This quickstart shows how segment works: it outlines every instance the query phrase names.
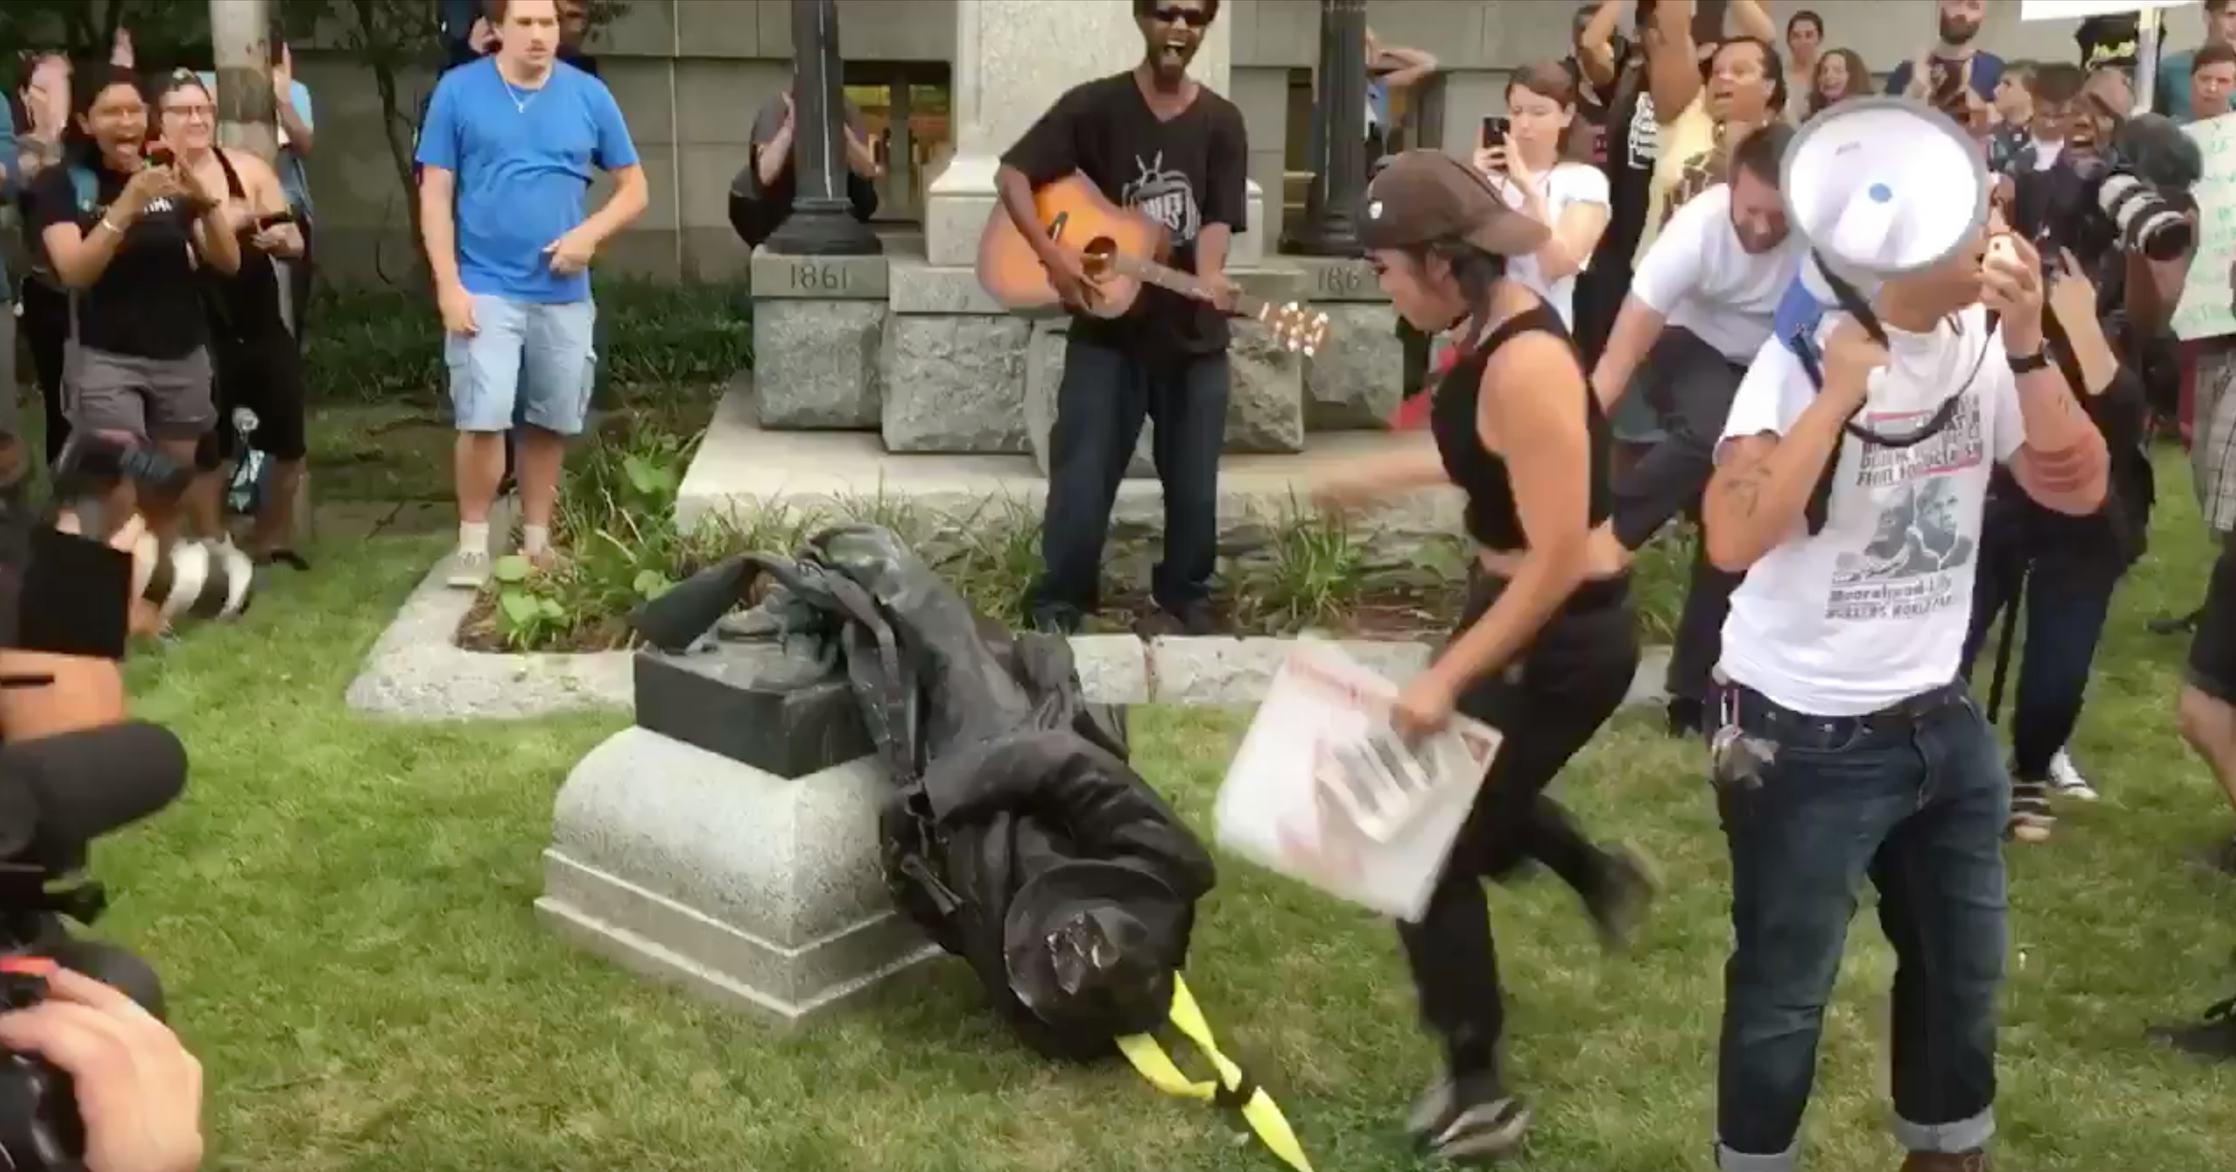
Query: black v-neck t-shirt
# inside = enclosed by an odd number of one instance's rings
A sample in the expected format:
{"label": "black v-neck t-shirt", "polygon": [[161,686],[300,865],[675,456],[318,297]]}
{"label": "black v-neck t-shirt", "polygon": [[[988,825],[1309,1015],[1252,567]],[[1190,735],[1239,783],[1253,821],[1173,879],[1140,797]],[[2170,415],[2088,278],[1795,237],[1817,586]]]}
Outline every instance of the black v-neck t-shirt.
{"label": "black v-neck t-shirt", "polygon": [[[1204,86],[1186,109],[1170,119],[1159,120],[1130,71],[1084,83],[1067,92],[1001,158],[1038,187],[1079,171],[1116,205],[1139,211],[1169,230],[1172,254],[1166,262],[1184,272],[1195,272],[1197,239],[1206,224],[1225,224],[1237,235],[1246,230],[1248,145],[1243,117],[1235,104]],[[1224,351],[1230,341],[1226,316],[1206,303],[1154,286],[1145,286],[1129,313],[1115,320],[1077,314],[1070,336],[1134,351],[1157,361]]]}
{"label": "black v-neck t-shirt", "polygon": [[[132,224],[95,285],[77,293],[75,341],[92,349],[146,359],[167,360],[185,358],[204,345],[208,335],[207,312],[189,230],[197,215],[181,200],[157,200]],[[83,233],[91,234],[123,190],[127,178],[99,164],[93,166],[95,207],[80,210],[71,171],[76,164],[67,161],[45,168],[27,190],[28,219],[39,237],[51,225],[73,221]]]}

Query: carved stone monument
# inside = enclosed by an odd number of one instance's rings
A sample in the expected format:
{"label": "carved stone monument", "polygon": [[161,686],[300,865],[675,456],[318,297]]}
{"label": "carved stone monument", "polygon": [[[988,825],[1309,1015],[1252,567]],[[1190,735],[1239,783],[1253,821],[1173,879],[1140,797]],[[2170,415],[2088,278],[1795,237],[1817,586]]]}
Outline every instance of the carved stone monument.
{"label": "carved stone monument", "polygon": [[546,922],[570,939],[633,970],[670,981],[703,998],[789,1023],[828,1009],[938,950],[890,906],[879,863],[877,818],[890,787],[842,678],[796,679],[797,668],[767,644],[723,644],[714,651],[677,657],[646,651],[636,659],[636,723],[598,746],[573,770],[557,797],[553,841],[544,854],[545,892],[535,906]]}

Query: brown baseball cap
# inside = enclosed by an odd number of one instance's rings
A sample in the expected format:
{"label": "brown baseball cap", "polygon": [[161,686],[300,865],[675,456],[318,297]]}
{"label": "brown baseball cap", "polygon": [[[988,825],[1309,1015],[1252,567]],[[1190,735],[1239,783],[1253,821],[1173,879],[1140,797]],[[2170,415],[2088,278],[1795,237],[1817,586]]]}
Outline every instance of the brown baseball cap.
{"label": "brown baseball cap", "polygon": [[1462,239],[1486,251],[1503,256],[1527,255],[1542,247],[1550,237],[1549,227],[1510,207],[1485,176],[1466,164],[1437,150],[1409,149],[1389,159],[1370,182],[1357,223],[1361,243],[1370,250],[1413,247],[1448,237]]}

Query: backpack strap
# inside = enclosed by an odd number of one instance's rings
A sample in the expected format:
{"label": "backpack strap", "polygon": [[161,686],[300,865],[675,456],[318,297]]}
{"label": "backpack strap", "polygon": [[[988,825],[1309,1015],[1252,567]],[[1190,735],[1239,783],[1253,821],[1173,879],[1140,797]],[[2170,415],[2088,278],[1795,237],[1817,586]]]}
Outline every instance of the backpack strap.
{"label": "backpack strap", "polygon": [[93,214],[98,208],[98,181],[91,169],[81,162],[73,162],[68,165],[68,173],[71,183],[77,210],[80,215]]}
{"label": "backpack strap", "polygon": [[1169,1024],[1192,1044],[1214,1069],[1216,1078],[1200,1081],[1189,1079],[1179,1068],[1155,1033],[1126,1036],[1115,1040],[1120,1051],[1153,1087],[1169,1095],[1206,1101],[1238,1114],[1271,1153],[1296,1172],[1312,1172],[1312,1166],[1288,1121],[1266,1090],[1220,1050],[1205,1018],[1182,977],[1176,972]]}
{"label": "backpack strap", "polygon": [[[1795,357],[1816,391],[1823,389],[1822,356],[1816,337],[1825,307],[1797,274],[1775,313],[1774,335]],[[1805,504],[1804,517],[1807,532],[1813,536],[1822,530],[1828,514],[1829,502],[1837,467],[1848,436],[1843,429]]]}

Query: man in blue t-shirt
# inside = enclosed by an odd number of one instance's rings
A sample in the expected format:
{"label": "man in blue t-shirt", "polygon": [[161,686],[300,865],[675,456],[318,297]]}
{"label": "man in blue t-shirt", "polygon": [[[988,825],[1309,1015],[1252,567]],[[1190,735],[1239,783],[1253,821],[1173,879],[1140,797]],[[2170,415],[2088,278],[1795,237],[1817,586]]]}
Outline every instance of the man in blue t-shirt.
{"label": "man in blue t-shirt", "polygon": [[[500,48],[488,58],[444,73],[430,104],[418,149],[422,227],[443,321],[458,439],[455,466],[461,527],[451,585],[477,589],[489,572],[488,510],[505,471],[505,435],[520,417],[516,471],[523,513],[521,552],[541,563],[551,559],[550,527],[566,438],[581,431],[595,374],[590,263],[598,247],[645,210],[648,186],[621,113],[604,83],[556,59],[561,31],[556,0],[502,0],[494,5]],[[618,186],[603,208],[585,217],[585,197],[595,166],[614,173]]]}

